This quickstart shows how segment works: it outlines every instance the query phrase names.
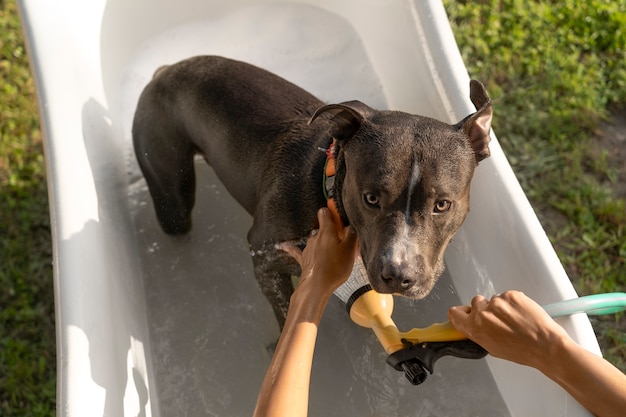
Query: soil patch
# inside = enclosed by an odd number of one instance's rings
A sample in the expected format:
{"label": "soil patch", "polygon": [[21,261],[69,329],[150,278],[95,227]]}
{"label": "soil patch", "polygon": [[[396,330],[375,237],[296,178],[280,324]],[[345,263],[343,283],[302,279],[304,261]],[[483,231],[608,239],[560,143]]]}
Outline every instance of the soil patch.
{"label": "soil patch", "polygon": [[611,109],[611,116],[608,120],[602,121],[599,125],[593,141],[592,140],[591,156],[599,159],[606,158],[606,163],[609,170],[614,178],[604,178],[602,182],[607,187],[613,189],[613,195],[617,198],[626,198],[626,105],[622,107],[615,107]]}

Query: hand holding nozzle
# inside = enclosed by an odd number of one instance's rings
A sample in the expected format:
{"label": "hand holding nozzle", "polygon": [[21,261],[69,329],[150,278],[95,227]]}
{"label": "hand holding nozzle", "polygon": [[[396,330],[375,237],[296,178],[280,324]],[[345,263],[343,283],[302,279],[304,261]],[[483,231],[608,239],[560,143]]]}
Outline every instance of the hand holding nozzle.
{"label": "hand holding nozzle", "polygon": [[[412,384],[418,385],[426,379],[427,371],[432,374],[434,362],[442,356],[449,355],[465,358],[477,359],[486,356],[487,351],[454,328],[450,322],[437,323],[425,328],[416,328],[406,332],[399,331],[392,318],[394,304],[392,295],[377,293],[370,287],[366,271],[361,260],[356,259],[352,273],[346,282],[335,291],[336,295],[345,302],[351,319],[360,326],[372,329],[388,354],[387,362],[396,370],[403,371]],[[584,312],[591,314],[604,314],[613,313],[626,309],[626,293],[612,293],[588,296],[547,305],[543,307],[551,317],[556,317]]]}

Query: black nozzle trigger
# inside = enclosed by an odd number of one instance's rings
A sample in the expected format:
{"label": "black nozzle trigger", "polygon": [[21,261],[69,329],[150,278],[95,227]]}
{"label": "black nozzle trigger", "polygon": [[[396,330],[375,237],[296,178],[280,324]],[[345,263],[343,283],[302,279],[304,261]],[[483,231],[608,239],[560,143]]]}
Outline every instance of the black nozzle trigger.
{"label": "black nozzle trigger", "polygon": [[473,341],[467,340],[463,340],[442,342],[424,342],[393,353],[388,356],[386,362],[395,369],[399,371],[403,371],[408,380],[414,385],[418,385],[424,382],[428,375],[427,371],[431,374],[433,373],[434,363],[443,356],[449,355],[469,359],[480,359],[487,355],[487,351]]}

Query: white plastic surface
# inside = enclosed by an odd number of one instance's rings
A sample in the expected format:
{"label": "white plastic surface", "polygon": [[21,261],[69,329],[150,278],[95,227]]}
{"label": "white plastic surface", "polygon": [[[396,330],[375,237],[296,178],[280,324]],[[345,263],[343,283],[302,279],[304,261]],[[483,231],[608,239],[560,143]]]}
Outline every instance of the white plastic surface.
{"label": "white plastic surface", "polygon": [[[300,85],[329,102],[360,99],[375,107],[408,111],[455,123],[474,110],[468,98],[468,78],[442,6],[438,1],[342,0],[272,2],[268,1],[22,0],[20,5],[39,95],[48,171],[53,232],[58,344],[58,415],[65,417],[116,416],[250,416],[270,355],[267,348],[279,335],[269,307],[254,282],[245,236],[251,220],[227,194],[208,167],[199,163],[198,202],[194,214],[194,230],[189,237],[172,240],[159,231],[145,186],[132,155],[130,127],[137,97],[157,67],[196,54],[221,54],[263,66]],[[370,331],[353,326],[337,300],[331,302],[324,317],[314,361],[311,415],[548,416],[588,416],[570,396],[536,371],[490,358],[478,361],[444,358],[423,386],[411,387],[403,376],[384,364],[385,355]],[[494,136],[491,157],[480,164],[473,182],[471,214],[446,253],[447,272],[431,296],[418,304],[399,300],[394,318],[404,330],[443,320],[450,304],[467,303],[477,293],[489,295],[513,288],[522,290],[542,304],[577,296],[513,174]],[[559,319],[571,335],[586,348],[600,352],[586,315]]]}

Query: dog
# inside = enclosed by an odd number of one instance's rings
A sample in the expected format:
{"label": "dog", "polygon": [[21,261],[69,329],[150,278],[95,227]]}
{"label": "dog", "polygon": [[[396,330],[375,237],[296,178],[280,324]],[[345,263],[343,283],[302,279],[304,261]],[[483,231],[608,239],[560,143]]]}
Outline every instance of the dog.
{"label": "dog", "polygon": [[[493,112],[489,96],[480,82],[470,81],[470,97],[477,110],[453,126],[431,118],[395,111],[378,111],[357,100],[327,105],[311,94],[279,76],[249,64],[217,56],[196,56],[159,69],[140,95],[132,126],[135,154],[149,189],[160,226],[169,235],[187,234],[192,227],[191,214],[195,197],[194,155],[202,154],[233,197],[254,217],[248,236],[256,278],[282,329],[293,289],[291,276],[300,274],[299,264],[276,246],[278,242],[305,240],[317,226],[316,211],[327,204],[327,191],[322,184],[328,185],[342,222],[353,227],[359,238],[361,254],[372,288],[381,293],[394,293],[416,299],[428,295],[444,268],[443,255],[446,247],[463,222],[469,210],[470,183],[477,163],[489,156],[490,129]],[[336,173],[332,179],[324,175],[328,156],[334,158]]]}

